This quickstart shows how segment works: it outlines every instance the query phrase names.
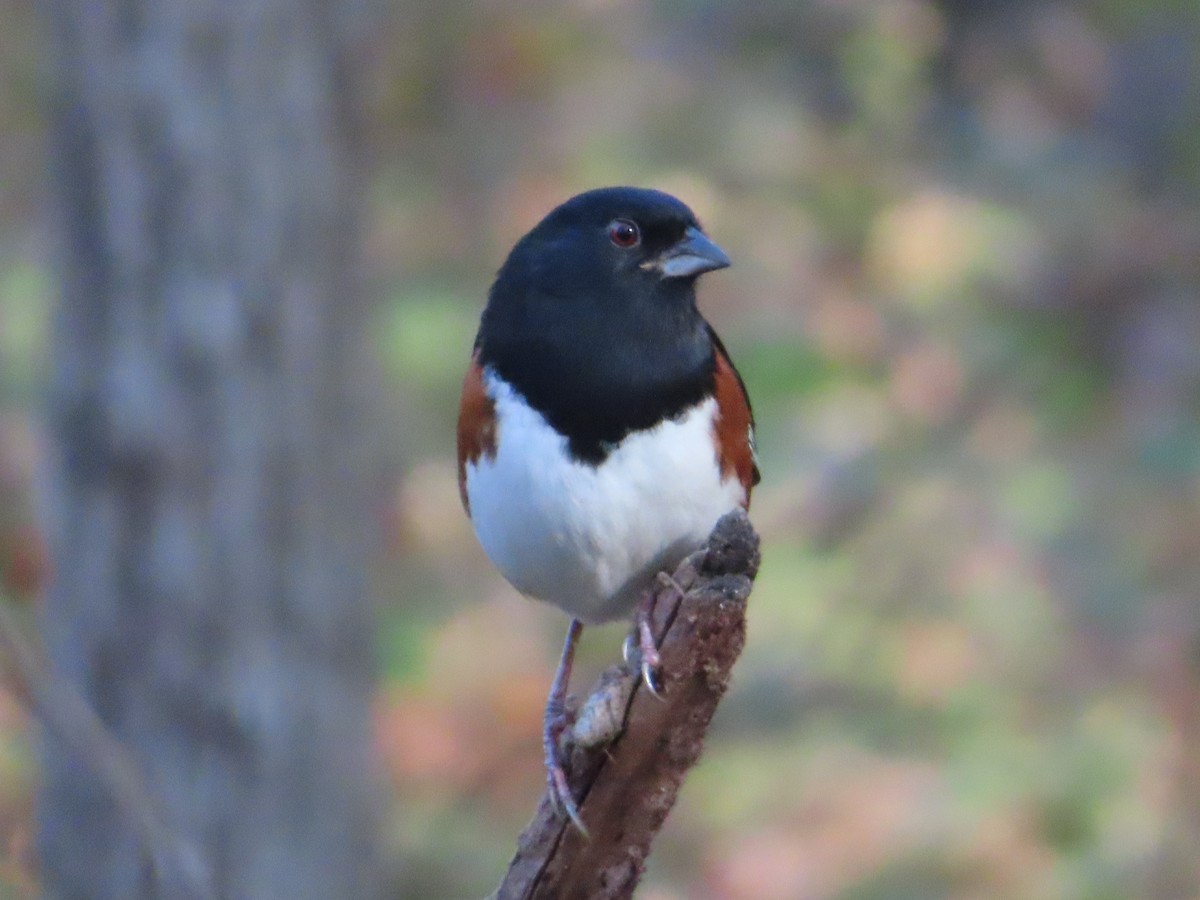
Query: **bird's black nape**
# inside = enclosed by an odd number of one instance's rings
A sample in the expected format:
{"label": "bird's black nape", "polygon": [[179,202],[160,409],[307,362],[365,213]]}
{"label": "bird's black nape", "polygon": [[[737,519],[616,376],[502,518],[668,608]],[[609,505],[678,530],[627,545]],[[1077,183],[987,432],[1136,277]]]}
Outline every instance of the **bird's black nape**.
{"label": "bird's black nape", "polygon": [[[626,435],[677,416],[712,394],[715,364],[712,340],[695,303],[696,275],[729,264],[722,251],[704,236],[694,215],[682,201],[661,192],[634,188],[604,188],[577,195],[551,212],[515,246],[492,287],[477,341],[481,365],[490,367],[566,438],[573,457],[597,466]],[[710,255],[670,267],[666,262],[685,253]],[[630,223],[638,233],[631,242],[629,229],[613,223]]]}

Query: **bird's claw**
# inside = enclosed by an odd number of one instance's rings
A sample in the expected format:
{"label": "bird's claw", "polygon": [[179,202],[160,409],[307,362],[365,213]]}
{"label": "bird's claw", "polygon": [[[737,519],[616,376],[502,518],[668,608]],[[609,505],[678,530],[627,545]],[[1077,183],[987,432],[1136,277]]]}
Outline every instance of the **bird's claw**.
{"label": "bird's claw", "polygon": [[[652,628],[652,622],[655,603],[655,592],[649,591],[637,613],[635,629],[637,636],[637,645],[642,680],[649,692],[658,699],[662,699],[661,664],[661,657],[658,651]],[[632,635],[627,640],[627,644],[632,643]]]}
{"label": "bird's claw", "polygon": [[633,633],[627,635],[623,643],[622,650],[623,659],[628,666],[636,666],[640,671],[642,681],[651,694],[662,700],[662,687],[660,677],[661,659],[651,640],[648,650],[643,644],[639,620],[637,630],[639,637],[636,641]]}
{"label": "bird's claw", "polygon": [[582,820],[578,807],[573,797],[563,768],[556,758],[552,759],[546,761],[548,793],[551,803],[557,813],[570,821],[585,839],[589,839],[590,835]]}
{"label": "bird's claw", "polygon": [[556,812],[571,821],[586,839],[588,832],[583,823],[568,782],[565,770],[560,760],[559,738],[567,726],[567,715],[564,710],[548,708],[543,737],[548,796]]}
{"label": "bird's claw", "polygon": [[641,666],[641,674],[642,680],[649,692],[655,697],[661,700],[664,699],[661,686],[660,678],[659,663],[652,663],[643,659]]}

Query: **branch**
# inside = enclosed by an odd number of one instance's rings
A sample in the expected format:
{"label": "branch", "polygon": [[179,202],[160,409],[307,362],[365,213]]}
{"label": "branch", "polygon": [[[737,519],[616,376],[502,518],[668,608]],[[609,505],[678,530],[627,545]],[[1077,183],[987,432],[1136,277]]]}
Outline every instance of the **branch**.
{"label": "branch", "polygon": [[704,735],[745,641],[745,605],[759,564],[758,538],[745,514],[739,511],[721,518],[704,548],[682,562],[673,578],[686,593],[682,599],[672,585],[659,587],[654,626],[662,659],[663,700],[653,697],[641,685],[637,672],[623,667],[610,667],[581,707],[566,739],[570,755],[569,780],[591,839],[585,838],[555,811],[544,793],[534,817],[519,838],[517,851],[501,884],[489,900],[546,900],[567,897],[613,900],[630,897],[642,874],[650,846],[673,805],[685,775],[701,756]]}
{"label": "branch", "polygon": [[134,759],[73,685],[66,681],[25,635],[8,603],[0,598],[0,649],[16,687],[47,731],[86,764],[133,825],[146,850],[156,885],[167,896],[201,900],[215,897],[207,866],[197,848],[168,828],[166,816]]}

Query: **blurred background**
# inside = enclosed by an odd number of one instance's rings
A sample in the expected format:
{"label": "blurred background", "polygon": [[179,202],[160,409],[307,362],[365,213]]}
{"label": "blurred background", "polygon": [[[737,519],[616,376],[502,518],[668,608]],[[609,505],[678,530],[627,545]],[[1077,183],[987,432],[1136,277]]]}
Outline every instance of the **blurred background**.
{"label": "blurred background", "polygon": [[[374,511],[380,540],[372,577],[381,679],[373,708],[376,748],[392,792],[383,828],[391,882],[399,897],[479,897],[496,885],[543,784],[538,726],[566,617],[516,596],[483,559],[457,501],[452,442],[459,383],[489,280],[513,242],[561,199],[593,186],[630,183],[672,191],[692,206],[735,266],[702,281],[701,304],[738,363],[755,405],[763,476],[751,512],[765,544],[745,652],[697,767],[654,850],[642,898],[1190,898],[1200,896],[1200,98],[1200,8],[1190,0],[1061,2],[930,0],[589,0],[427,4],[395,0],[370,46],[365,237],[359,259],[370,292],[389,488]],[[0,580],[5,602],[36,609],[44,567],[37,512],[49,322],[57,288],[47,241],[39,23],[31,0],[0,8]],[[37,778],[30,718],[14,690],[0,690],[0,892],[17,897],[32,891],[31,806]],[[587,630],[577,688],[619,657],[622,627]]]}

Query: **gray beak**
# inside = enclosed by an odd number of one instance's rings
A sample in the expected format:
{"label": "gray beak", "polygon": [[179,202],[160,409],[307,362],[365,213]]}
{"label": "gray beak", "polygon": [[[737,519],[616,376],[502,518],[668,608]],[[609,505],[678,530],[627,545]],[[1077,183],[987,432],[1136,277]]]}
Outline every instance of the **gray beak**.
{"label": "gray beak", "polygon": [[730,266],[730,260],[723,250],[695,227],[689,227],[680,241],[664,252],[660,258],[662,278],[675,278],[694,277],[706,272],[717,270]]}

